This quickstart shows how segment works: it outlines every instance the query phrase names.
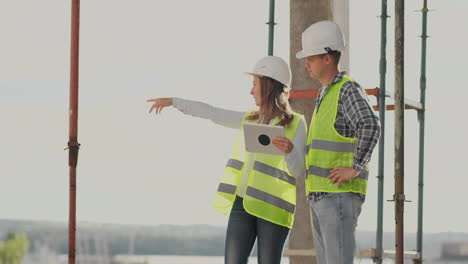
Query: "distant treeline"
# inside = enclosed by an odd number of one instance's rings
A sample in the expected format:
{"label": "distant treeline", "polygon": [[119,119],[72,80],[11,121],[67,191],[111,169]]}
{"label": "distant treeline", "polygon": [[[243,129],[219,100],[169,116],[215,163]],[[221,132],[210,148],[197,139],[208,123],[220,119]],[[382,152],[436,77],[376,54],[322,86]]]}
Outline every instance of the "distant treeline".
{"label": "distant treeline", "polygon": [[[96,254],[96,251],[103,250],[103,244],[109,254],[167,255],[185,255],[218,256],[224,255],[225,227],[204,225],[182,226],[165,225],[155,226],[139,226],[107,224],[77,223],[77,247],[86,250],[85,254]],[[23,232],[27,234],[31,252],[37,250],[46,245],[49,249],[60,254],[67,254],[68,248],[68,231],[66,223],[34,221],[0,220],[0,239],[4,239],[7,234],[13,232]],[[468,234],[462,233],[446,232],[448,233],[424,234],[424,250],[426,258],[439,258],[442,243],[468,241]],[[357,250],[375,248],[375,232],[361,232],[357,231]],[[405,250],[411,250],[416,248],[416,237],[414,233],[408,233],[405,237]],[[393,249],[394,245],[394,233],[384,233],[384,248]]]}
{"label": "distant treeline", "polygon": [[[155,255],[190,255],[213,256],[220,256],[224,255],[224,236],[225,228],[205,225],[187,226],[178,226],[164,225],[152,227],[108,224],[77,223],[77,248],[81,244],[86,251],[86,254],[96,254],[96,251],[102,250],[101,244],[105,243],[110,254],[122,254]],[[30,243],[30,251],[34,251],[46,245],[51,250],[60,254],[67,254],[68,250],[68,231],[66,223],[58,223],[38,221],[28,221],[0,220],[0,239],[4,239],[9,232],[22,232],[26,233]]]}

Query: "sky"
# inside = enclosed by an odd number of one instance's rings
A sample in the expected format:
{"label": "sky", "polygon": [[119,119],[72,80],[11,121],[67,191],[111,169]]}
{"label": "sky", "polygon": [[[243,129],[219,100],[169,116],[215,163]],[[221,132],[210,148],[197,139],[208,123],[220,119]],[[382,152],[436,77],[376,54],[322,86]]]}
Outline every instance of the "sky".
{"label": "sky", "polygon": [[[103,0],[81,2],[79,126],[78,139],[81,144],[78,165],[77,221],[139,225],[176,224],[180,225],[203,224],[226,226],[227,218],[211,208],[216,189],[238,131],[216,125],[209,121],[187,116],[175,109],[165,109],[160,116],[148,114],[150,106],[145,99],[172,96],[201,101],[228,109],[243,111],[255,107],[250,93],[251,77],[244,75],[267,51],[268,1],[205,1]],[[0,180],[0,218],[59,221],[66,222],[68,218],[68,152],[64,150],[68,141],[69,65],[70,39],[70,1],[44,0],[21,0],[0,2]],[[430,14],[428,19],[426,143],[424,218],[424,232],[468,232],[468,214],[463,197],[468,181],[463,156],[468,145],[464,139],[466,126],[462,117],[467,91],[462,85],[465,66],[468,56],[464,49],[468,45],[467,22],[462,20],[468,7],[467,0],[429,1]],[[350,3],[350,74],[365,88],[376,88],[379,84],[380,32],[380,1],[363,0]],[[415,233],[417,225],[418,129],[416,111],[405,111],[405,193],[410,203],[405,204],[405,231]],[[419,97],[421,13],[413,11],[422,7],[422,1],[407,1],[405,16],[405,96],[416,101]],[[289,61],[289,0],[276,2],[275,54]],[[385,200],[391,200],[394,188],[394,125],[393,112],[387,112],[385,148]],[[375,230],[377,215],[377,178],[370,177],[367,197],[359,221],[359,230]],[[389,2],[387,58],[387,90],[394,91],[394,6]],[[384,231],[392,232],[394,228],[394,203],[385,202]],[[370,175],[377,175],[377,150],[375,148]]]}

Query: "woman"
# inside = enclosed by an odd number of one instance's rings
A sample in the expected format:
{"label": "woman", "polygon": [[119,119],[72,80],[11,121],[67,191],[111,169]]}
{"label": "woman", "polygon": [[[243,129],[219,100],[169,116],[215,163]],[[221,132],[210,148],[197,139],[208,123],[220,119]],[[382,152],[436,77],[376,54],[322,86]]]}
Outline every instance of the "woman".
{"label": "woman", "polygon": [[[300,175],[305,173],[305,154],[306,128],[304,117],[291,111],[288,101],[287,92],[290,81],[290,73],[289,66],[280,57],[268,56],[258,61],[252,72],[248,73],[253,76],[253,86],[251,92],[259,109],[251,112],[237,112],[216,108],[203,103],[185,100],[178,98],[161,98],[146,100],[153,103],[149,112],[154,110],[158,115],[164,107],[173,106],[186,114],[209,119],[223,126],[240,129],[240,132],[220,183],[214,205],[215,209],[229,216],[225,248],[225,264],[243,264],[247,262],[256,239],[258,239],[258,264],[273,264],[280,263],[284,244],[293,222],[296,198],[296,178]],[[275,138],[271,142],[286,155],[275,155],[245,152],[242,126],[246,122],[285,126],[285,137]]]}

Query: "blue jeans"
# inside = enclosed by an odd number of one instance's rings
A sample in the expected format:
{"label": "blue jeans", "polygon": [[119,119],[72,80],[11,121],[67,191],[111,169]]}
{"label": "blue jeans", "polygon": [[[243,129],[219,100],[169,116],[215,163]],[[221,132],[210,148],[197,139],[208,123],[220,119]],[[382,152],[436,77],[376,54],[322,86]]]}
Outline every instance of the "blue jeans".
{"label": "blue jeans", "polygon": [[317,260],[318,264],[352,264],[354,259],[355,249],[355,232],[358,220],[364,200],[364,196],[354,193],[328,193],[318,199],[310,199],[311,214],[312,220],[314,243],[317,255]]}
{"label": "blue jeans", "polygon": [[247,213],[244,209],[243,204],[243,198],[236,197],[229,219],[226,236],[225,253],[225,264],[244,264],[248,263],[248,258],[254,245],[256,239],[258,239],[257,243],[258,253],[258,264],[278,264],[281,262],[283,247],[289,232],[289,228],[275,224]]}

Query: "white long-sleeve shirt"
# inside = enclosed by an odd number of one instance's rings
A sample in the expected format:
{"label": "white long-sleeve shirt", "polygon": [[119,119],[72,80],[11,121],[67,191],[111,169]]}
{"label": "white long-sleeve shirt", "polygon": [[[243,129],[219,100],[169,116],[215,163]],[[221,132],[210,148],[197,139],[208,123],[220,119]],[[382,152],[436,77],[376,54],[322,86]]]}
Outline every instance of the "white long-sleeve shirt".
{"label": "white long-sleeve shirt", "polygon": [[[215,107],[205,103],[178,98],[173,98],[173,106],[185,114],[210,120],[217,124],[234,129],[240,129],[246,112],[242,112],[223,109]],[[301,119],[300,121],[292,142],[294,146],[293,150],[289,153],[285,154],[285,158],[288,169],[296,178],[300,175],[304,175],[306,170],[305,161],[306,149],[305,151],[306,135],[305,122]],[[243,197],[247,188],[248,180],[254,161],[254,157],[252,154],[250,160],[245,163],[247,167],[242,173],[237,195]],[[271,123],[274,119],[269,122]]]}

